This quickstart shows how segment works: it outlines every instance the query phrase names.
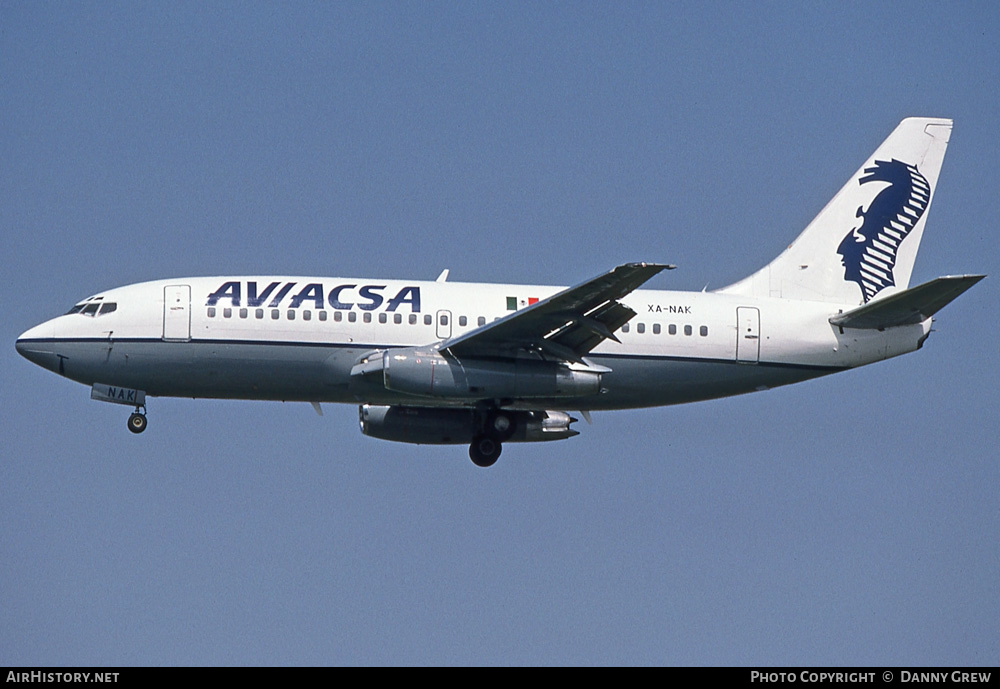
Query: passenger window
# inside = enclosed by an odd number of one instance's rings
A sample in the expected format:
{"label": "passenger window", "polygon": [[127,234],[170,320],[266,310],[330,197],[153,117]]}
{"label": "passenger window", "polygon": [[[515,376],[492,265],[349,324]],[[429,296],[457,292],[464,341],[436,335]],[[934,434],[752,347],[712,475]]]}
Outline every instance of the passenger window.
{"label": "passenger window", "polygon": [[668,333],[671,335],[676,335],[677,333],[677,328],[675,324],[670,324],[668,327]]}
{"label": "passenger window", "polygon": [[481,316],[477,318],[477,323],[479,327],[484,326],[486,323],[486,318]]}
{"label": "passenger window", "polygon": [[645,324],[643,323],[638,323],[636,327],[637,333],[642,334],[645,332]]}
{"label": "passenger window", "polygon": [[424,316],[424,324],[427,325],[431,325],[432,323],[432,317],[429,313]]}
{"label": "passenger window", "polygon": [[684,328],[684,333],[687,337],[688,336],[692,335],[693,331],[692,326],[690,325],[685,325]]}
{"label": "passenger window", "polygon": [[443,326],[447,326],[449,321],[447,315],[445,314],[441,314],[439,318],[439,323]]}
{"label": "passenger window", "polygon": [[659,323],[655,323],[652,327],[653,334],[660,334],[661,332],[661,326]]}
{"label": "passenger window", "polygon": [[356,322],[357,318],[357,313],[352,311],[351,311],[349,312],[348,313],[348,321],[354,323],[352,322]]}
{"label": "passenger window", "polygon": [[342,312],[338,310],[339,311],[334,311],[334,321],[338,323],[342,321],[342,316],[343,316]]}
{"label": "passenger window", "polygon": [[278,320],[280,317],[280,311],[277,309],[272,309],[271,314],[272,321],[273,320]]}
{"label": "passenger window", "polygon": [[385,313],[380,313],[378,317],[378,319],[379,323],[384,324],[387,322],[387,314]]}
{"label": "passenger window", "polygon": [[258,319],[263,319],[264,317],[264,309],[259,308],[255,310],[255,318]]}
{"label": "passenger window", "polygon": [[467,320],[466,316],[460,316],[459,319],[459,326],[463,326],[463,327],[467,325]]}
{"label": "passenger window", "polygon": [[417,323],[417,318],[416,314],[410,314],[409,317],[408,321],[410,325],[413,325]]}
{"label": "passenger window", "polygon": [[371,323],[372,319],[372,314],[369,312],[365,312],[363,315],[363,319],[364,323]]}
{"label": "passenger window", "polygon": [[630,327],[628,323],[622,325],[621,330],[624,333],[628,333],[630,329]]}
{"label": "passenger window", "polygon": [[241,308],[239,312],[239,316],[243,319],[247,318],[248,314],[248,310],[245,308]]}
{"label": "passenger window", "polygon": [[700,336],[705,337],[708,335],[708,327],[704,325],[700,327]]}
{"label": "passenger window", "polygon": [[287,319],[291,321],[291,320],[295,320],[296,315],[295,314],[295,310],[291,309],[287,309]]}
{"label": "passenger window", "polygon": [[402,322],[402,318],[401,314],[396,313],[395,315],[394,313],[393,320],[394,324],[401,324]]}
{"label": "passenger window", "polygon": [[207,312],[207,316],[210,318],[214,318],[216,314],[216,310],[215,307],[208,307]]}
{"label": "passenger window", "polygon": [[311,320],[311,311],[307,310],[305,310],[302,315],[303,315],[303,320],[307,321]]}
{"label": "passenger window", "polygon": [[320,321],[326,321],[328,316],[326,311],[320,311],[318,315]]}

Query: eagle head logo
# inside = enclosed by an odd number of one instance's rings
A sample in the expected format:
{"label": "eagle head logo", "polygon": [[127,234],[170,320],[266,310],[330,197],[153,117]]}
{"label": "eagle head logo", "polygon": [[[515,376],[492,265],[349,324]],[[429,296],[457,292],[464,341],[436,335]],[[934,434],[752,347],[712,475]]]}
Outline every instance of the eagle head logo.
{"label": "eagle head logo", "polygon": [[862,221],[844,237],[838,248],[845,270],[844,279],[859,284],[865,304],[884,288],[895,285],[893,273],[898,246],[912,230],[925,211],[930,199],[930,185],[916,167],[894,159],[890,161],[876,161],[873,167],[864,168],[864,174],[859,180],[860,185],[876,182],[888,183],[872,200],[867,210],[860,206],[855,216]]}

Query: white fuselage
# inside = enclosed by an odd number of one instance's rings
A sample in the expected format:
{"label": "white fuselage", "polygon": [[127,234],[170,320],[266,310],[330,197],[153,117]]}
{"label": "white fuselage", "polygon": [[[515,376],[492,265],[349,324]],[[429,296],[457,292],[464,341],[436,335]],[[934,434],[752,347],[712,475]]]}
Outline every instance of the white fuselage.
{"label": "white fuselage", "polygon": [[[200,397],[451,406],[455,399],[415,396],[352,384],[351,369],[365,354],[390,348],[431,346],[491,322],[563,289],[549,286],[331,278],[247,276],[159,280],[109,290],[89,299],[79,312],[54,318],[22,334],[17,349],[32,361],[81,383],[114,385],[142,390],[152,396]],[[917,350],[930,331],[930,318],[919,324],[876,330],[842,329],[830,324],[828,318],[855,306],[702,292],[636,290],[620,300],[638,314],[616,334],[621,343],[607,339],[586,356],[588,361],[611,370],[603,375],[600,393],[582,397],[508,400],[504,404],[523,409],[619,409],[672,404],[744,393],[799,381]],[[116,304],[103,314],[94,304]]]}

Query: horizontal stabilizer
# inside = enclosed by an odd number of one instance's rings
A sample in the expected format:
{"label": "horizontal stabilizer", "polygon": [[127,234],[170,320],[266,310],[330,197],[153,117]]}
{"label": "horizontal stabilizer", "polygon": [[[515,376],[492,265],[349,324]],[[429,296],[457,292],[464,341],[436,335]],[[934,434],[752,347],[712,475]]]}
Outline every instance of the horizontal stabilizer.
{"label": "horizontal stabilizer", "polygon": [[874,301],[846,313],[839,314],[829,319],[831,324],[841,327],[868,329],[882,329],[890,327],[915,324],[923,322],[981,280],[986,275],[966,275],[941,277],[913,288],[902,291],[880,300]]}

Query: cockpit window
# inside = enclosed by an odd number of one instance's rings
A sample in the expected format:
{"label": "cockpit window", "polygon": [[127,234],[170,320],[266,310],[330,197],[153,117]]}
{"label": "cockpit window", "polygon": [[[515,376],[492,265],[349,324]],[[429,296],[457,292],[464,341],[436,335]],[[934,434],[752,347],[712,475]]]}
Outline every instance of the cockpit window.
{"label": "cockpit window", "polygon": [[103,302],[103,297],[94,297],[75,305],[68,311],[66,315],[79,314],[90,317],[102,316],[113,312],[117,310],[117,302]]}

